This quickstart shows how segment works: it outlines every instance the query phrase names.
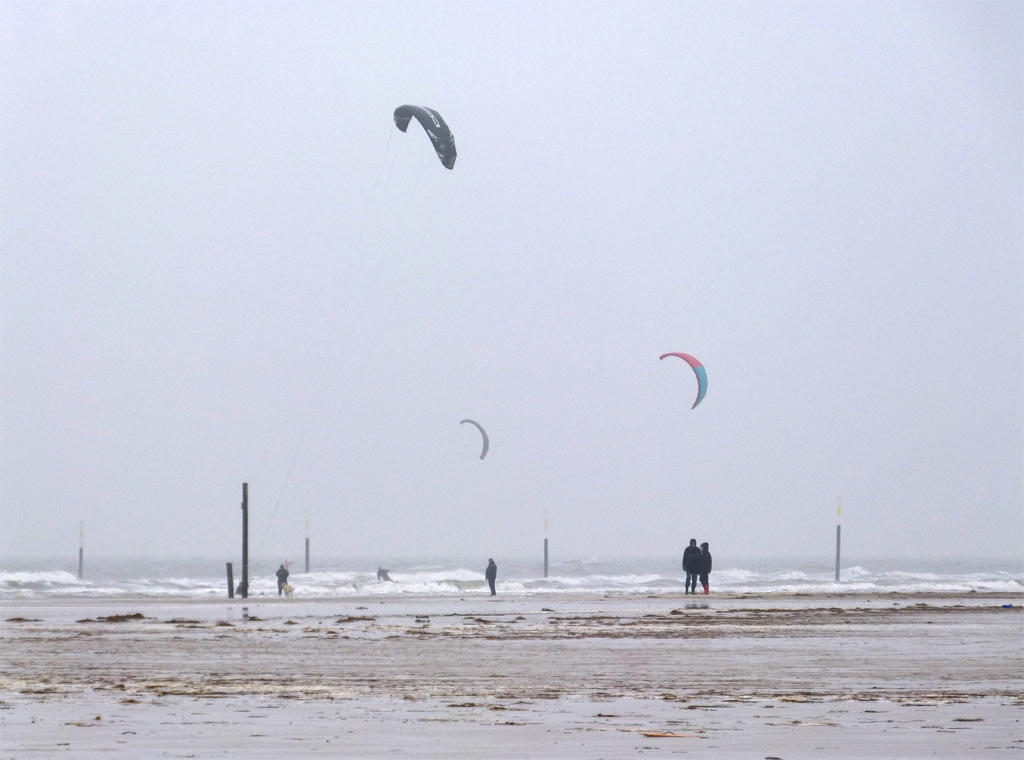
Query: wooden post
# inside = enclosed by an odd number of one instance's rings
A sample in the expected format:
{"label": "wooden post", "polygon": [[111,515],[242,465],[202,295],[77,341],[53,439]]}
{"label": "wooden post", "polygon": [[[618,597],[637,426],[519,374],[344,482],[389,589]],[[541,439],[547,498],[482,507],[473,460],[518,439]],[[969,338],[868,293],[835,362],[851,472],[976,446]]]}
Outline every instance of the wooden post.
{"label": "wooden post", "polygon": [[233,571],[232,562],[227,562],[226,565],[227,578],[228,592],[228,598],[233,600],[234,596]]}
{"label": "wooden post", "polygon": [[242,570],[241,595],[244,599],[248,597],[248,581],[249,577],[248,568],[248,494],[247,483],[242,483],[242,490],[243,495],[241,509],[242,507]]}

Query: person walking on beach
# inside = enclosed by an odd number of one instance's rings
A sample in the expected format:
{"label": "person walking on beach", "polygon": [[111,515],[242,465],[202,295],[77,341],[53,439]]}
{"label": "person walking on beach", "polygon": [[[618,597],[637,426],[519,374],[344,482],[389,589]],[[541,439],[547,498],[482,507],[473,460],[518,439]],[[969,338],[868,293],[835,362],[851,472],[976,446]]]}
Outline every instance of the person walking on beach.
{"label": "person walking on beach", "polygon": [[289,576],[289,572],[283,563],[276,572],[277,581],[278,595],[282,595],[283,588],[286,583]]}
{"label": "person walking on beach", "polygon": [[696,539],[691,539],[689,545],[684,551],[682,562],[682,568],[685,572],[686,576],[685,582],[686,586],[686,594],[696,594],[697,579],[700,572],[701,560],[702,555],[701,550],[697,545]]}
{"label": "person walking on beach", "polygon": [[485,576],[489,586],[491,595],[494,596],[496,593],[495,586],[497,570],[497,566],[492,558],[488,560],[488,565],[485,572]]}
{"label": "person walking on beach", "polygon": [[709,594],[709,575],[712,569],[712,557],[710,552],[708,542],[701,543],[701,555],[700,559],[699,578],[705,595]]}

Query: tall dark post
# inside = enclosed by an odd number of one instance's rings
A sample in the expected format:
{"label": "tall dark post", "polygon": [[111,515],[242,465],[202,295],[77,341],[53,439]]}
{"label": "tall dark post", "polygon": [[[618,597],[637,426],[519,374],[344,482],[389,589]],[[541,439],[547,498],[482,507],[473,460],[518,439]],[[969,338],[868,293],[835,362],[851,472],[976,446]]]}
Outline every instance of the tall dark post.
{"label": "tall dark post", "polygon": [[242,511],[242,569],[241,596],[246,599],[248,595],[248,581],[249,577],[248,568],[248,494],[247,483],[243,483],[242,488],[242,494],[243,494],[241,507]]}

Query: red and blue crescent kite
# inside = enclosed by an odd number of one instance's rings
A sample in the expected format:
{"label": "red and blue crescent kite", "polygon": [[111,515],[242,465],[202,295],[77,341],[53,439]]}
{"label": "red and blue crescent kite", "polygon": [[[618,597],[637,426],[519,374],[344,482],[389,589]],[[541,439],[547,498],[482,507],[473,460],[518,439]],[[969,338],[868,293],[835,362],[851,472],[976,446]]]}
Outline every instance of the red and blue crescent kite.
{"label": "red and blue crescent kite", "polygon": [[673,352],[664,354],[658,358],[663,359],[669,356],[679,357],[689,364],[696,376],[698,383],[698,393],[695,402],[691,408],[695,408],[703,399],[706,393],[708,384],[706,371],[702,363],[692,356],[684,353]]}

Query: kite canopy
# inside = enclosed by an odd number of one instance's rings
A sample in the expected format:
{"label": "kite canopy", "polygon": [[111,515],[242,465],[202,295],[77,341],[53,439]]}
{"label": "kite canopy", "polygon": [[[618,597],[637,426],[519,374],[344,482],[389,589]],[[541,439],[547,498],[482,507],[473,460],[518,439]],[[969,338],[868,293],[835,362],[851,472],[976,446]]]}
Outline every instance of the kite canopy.
{"label": "kite canopy", "polygon": [[394,110],[394,121],[400,131],[406,132],[411,119],[415,117],[429,136],[440,161],[449,170],[453,169],[457,154],[453,135],[442,117],[434,110],[420,106],[402,105]]}
{"label": "kite canopy", "polygon": [[482,435],[483,442],[480,458],[482,461],[486,456],[489,449],[489,439],[487,434],[480,424],[470,419],[465,419],[460,422],[460,424],[469,423],[476,427]]}
{"label": "kite canopy", "polygon": [[663,359],[669,356],[679,357],[688,363],[693,370],[698,382],[698,393],[695,401],[691,408],[695,408],[703,399],[707,391],[707,386],[708,382],[705,368],[697,359],[690,355],[683,353],[672,352],[664,354],[658,358]]}

